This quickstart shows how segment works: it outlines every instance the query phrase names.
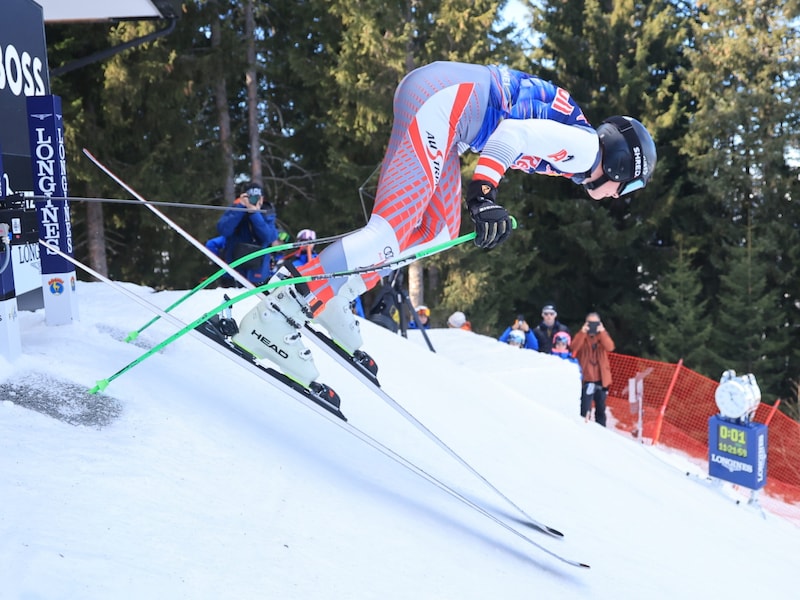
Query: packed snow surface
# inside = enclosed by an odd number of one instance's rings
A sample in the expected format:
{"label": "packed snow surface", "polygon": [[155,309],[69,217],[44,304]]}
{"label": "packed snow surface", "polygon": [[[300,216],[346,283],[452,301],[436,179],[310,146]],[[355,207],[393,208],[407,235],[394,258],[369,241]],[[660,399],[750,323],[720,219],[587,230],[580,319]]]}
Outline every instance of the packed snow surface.
{"label": "packed snow surface", "polygon": [[[154,315],[107,284],[78,282],[80,321],[48,328],[43,311],[19,313],[23,356],[0,360],[0,596],[6,599],[374,599],[619,599],[799,598],[800,532],[795,525],[745,504],[736,505],[724,488],[685,473],[696,468],[678,455],[640,444],[579,417],[579,382],[575,366],[554,357],[506,346],[495,339],[460,330],[429,329],[432,353],[418,330],[404,337],[363,321],[364,348],[377,360],[382,388],[482,476],[478,478],[312,344],[321,379],[339,392],[348,422],[536,542],[566,557],[591,564],[591,570],[566,565],[352,435],[348,429],[295,400],[188,334],[116,378],[99,394],[86,393],[177,329],[162,319],[129,344],[123,338]],[[188,322],[222,302],[222,290],[201,291],[173,312]],[[507,500],[566,534],[561,540],[522,527],[511,518],[520,515]],[[121,283],[147,301],[165,308],[182,295]],[[237,318],[256,301],[252,298],[234,306]]]}

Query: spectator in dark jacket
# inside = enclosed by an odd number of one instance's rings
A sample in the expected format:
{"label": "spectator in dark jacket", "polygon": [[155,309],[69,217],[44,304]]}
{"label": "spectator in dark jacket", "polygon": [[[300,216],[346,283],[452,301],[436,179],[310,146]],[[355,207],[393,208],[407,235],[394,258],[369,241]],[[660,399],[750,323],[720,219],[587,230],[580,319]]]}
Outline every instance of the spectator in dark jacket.
{"label": "spectator in dark jacket", "polygon": [[[206,247],[229,263],[248,254],[271,245],[278,239],[278,231],[275,224],[275,210],[271,203],[265,202],[261,186],[248,181],[239,186],[239,194],[233,203],[232,209],[226,210],[217,222],[217,230],[220,235],[206,242]],[[264,284],[271,275],[270,254],[260,257],[239,265],[236,270],[256,285]],[[229,278],[224,283],[231,285],[233,281]]]}
{"label": "spectator in dark jacket", "polygon": [[538,351],[550,354],[552,350],[552,341],[555,334],[559,332],[569,332],[568,328],[557,320],[557,310],[553,304],[547,304],[542,309],[542,322],[534,328],[534,334],[538,341]]}

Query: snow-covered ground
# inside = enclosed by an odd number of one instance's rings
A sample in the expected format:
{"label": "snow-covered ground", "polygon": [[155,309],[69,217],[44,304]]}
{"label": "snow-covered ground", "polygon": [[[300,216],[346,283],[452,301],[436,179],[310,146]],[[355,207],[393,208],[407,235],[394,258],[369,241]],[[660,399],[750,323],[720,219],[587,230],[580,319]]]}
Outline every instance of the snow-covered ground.
{"label": "snow-covered ground", "polygon": [[[559,562],[496,523],[187,335],[113,381],[103,393],[89,396],[86,391],[175,330],[168,322],[158,322],[131,345],[120,340],[153,315],[104,283],[78,283],[81,321],[69,326],[46,327],[43,311],[20,314],[24,356],[0,362],[0,599],[401,599],[618,599],[799,598],[800,528],[732,500],[723,491],[684,474],[693,466],[672,454],[638,444],[578,417],[578,375],[570,363],[460,330],[429,330],[436,353],[429,352],[419,331],[405,338],[364,322],[365,349],[378,361],[383,388],[516,505],[567,534],[562,540],[525,530],[533,541],[592,566],[588,571]],[[348,421],[470,499],[501,515],[515,515],[514,508],[325,355],[315,351],[321,378],[339,392]],[[188,321],[222,301],[220,290],[201,292],[175,313]],[[180,295],[125,284],[163,308]]]}

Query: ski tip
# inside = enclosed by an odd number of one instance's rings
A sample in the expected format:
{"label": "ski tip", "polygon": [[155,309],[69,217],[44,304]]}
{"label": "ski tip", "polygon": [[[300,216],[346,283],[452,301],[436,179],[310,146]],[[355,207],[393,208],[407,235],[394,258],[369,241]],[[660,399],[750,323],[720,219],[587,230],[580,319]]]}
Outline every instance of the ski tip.
{"label": "ski tip", "polygon": [[128,343],[134,340],[138,337],[139,332],[137,331],[133,331],[128,334],[124,340],[127,344]]}

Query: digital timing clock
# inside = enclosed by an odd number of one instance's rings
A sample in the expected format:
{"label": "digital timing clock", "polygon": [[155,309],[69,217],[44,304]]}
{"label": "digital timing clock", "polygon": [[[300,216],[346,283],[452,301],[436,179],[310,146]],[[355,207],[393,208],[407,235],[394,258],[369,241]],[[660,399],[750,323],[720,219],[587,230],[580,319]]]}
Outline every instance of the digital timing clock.
{"label": "digital timing clock", "polygon": [[717,444],[716,449],[720,452],[741,458],[748,458],[748,453],[747,441],[748,435],[748,430],[744,428],[732,426],[729,424],[717,423]]}

